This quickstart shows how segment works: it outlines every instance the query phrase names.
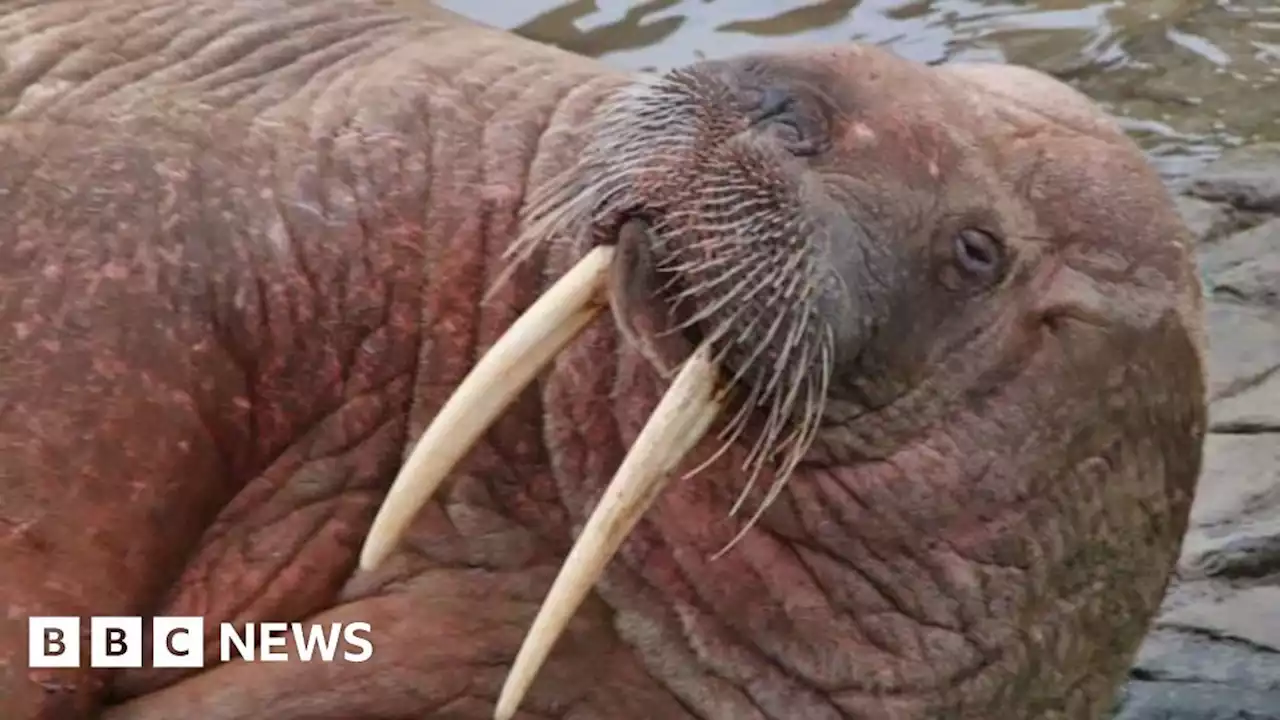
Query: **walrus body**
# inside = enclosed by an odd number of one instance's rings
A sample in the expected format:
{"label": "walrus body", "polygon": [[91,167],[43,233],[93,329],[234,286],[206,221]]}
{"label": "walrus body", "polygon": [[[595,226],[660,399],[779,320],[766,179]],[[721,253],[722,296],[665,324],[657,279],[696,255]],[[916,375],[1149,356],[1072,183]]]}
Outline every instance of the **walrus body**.
{"label": "walrus body", "polygon": [[[1142,155],[1081,96],[1029,70],[973,66],[931,70],[865,47],[798,50],[706,64],[642,85],[600,64],[411,4],[357,0],[222,2],[196,0],[0,3],[4,119],[0,129],[0,585],[0,715],[4,718],[488,718],[529,625],[580,528],[692,345],[710,343],[749,410],[724,454],[711,436],[682,467],[706,466],[661,494],[568,627],[522,703],[528,717],[573,719],[1102,718],[1164,591],[1198,476],[1205,418],[1197,288],[1183,227]],[[596,245],[619,245],[610,319],[593,321],[486,432],[382,565],[358,572],[358,550],[409,449],[478,359],[542,292]],[[203,615],[208,636],[205,669],[29,669],[26,659],[29,615]],[[370,622],[374,654],[365,662],[218,663],[216,625],[223,621]],[[780,289],[772,300],[714,289],[729,237],[767,270],[754,284],[804,288],[805,305]],[[729,514],[755,466],[775,500],[734,547],[712,559],[753,517]],[[776,439],[785,468],[751,458],[759,437]],[[771,400],[757,354],[798,401]],[[772,335],[722,308],[740,305],[782,329]]]}

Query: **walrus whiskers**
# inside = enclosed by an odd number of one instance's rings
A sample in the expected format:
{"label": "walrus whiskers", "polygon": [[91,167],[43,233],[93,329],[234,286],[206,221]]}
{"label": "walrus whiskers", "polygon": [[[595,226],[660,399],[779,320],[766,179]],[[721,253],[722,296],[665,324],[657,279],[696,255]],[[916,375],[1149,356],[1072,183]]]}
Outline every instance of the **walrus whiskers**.
{"label": "walrus whiskers", "polygon": [[495,292],[503,286],[520,266],[527,261],[539,245],[539,239],[572,236],[572,226],[584,216],[591,213],[598,193],[603,191],[603,180],[584,190],[565,182],[575,168],[571,167],[565,171],[551,184],[554,189],[544,193],[533,202],[532,210],[528,212],[528,228],[511,243],[500,257],[506,262],[486,292],[483,301],[488,302]]}
{"label": "walrus whiskers", "polygon": [[[751,348],[728,384],[734,387],[752,371],[751,396],[721,434],[724,443],[709,459],[689,474],[695,474],[724,453],[742,434],[753,408],[767,408],[765,425],[744,462],[747,480],[729,515],[738,514],[768,461],[784,455],[777,478],[765,501],[735,539],[715,556],[723,555],[754,523],[776,496],[816,432],[816,417],[821,415],[822,398],[812,399],[813,391],[804,393],[807,401],[800,429],[783,439],[782,434],[805,387],[826,386],[826,380],[812,381],[812,360],[824,352],[814,347],[809,330],[820,323],[813,313],[814,284],[808,280],[816,271],[809,243],[802,250],[792,247],[785,252],[773,252],[750,231],[762,225],[760,210],[755,208],[747,216],[715,226],[713,236],[673,240],[670,232],[664,239],[669,247],[669,263],[688,272],[704,271],[712,265],[728,264],[730,268],[689,286],[674,295],[674,303],[704,299],[703,305],[666,332],[680,331],[712,319],[721,309],[733,303],[737,307],[725,317],[719,318],[708,332],[708,343],[721,346],[715,360],[721,363],[732,348]],[[763,334],[752,338],[762,316],[757,314],[741,326],[739,322],[757,295],[769,293],[761,305],[781,308]],[[757,365],[765,351],[781,338],[780,350],[768,368]],[[709,249],[727,246],[729,250],[705,261]],[[706,223],[683,228],[683,232],[707,231]],[[737,276],[737,281],[725,292],[716,289]],[[738,336],[721,343],[736,328]],[[821,337],[831,341],[829,329]],[[790,234],[804,236],[788,227]]]}
{"label": "walrus whiskers", "polygon": [[[491,287],[489,293],[506,281],[514,270],[529,257],[538,245],[558,239],[577,237],[586,220],[610,214],[624,205],[622,197],[639,172],[654,166],[655,161],[687,150],[687,143],[677,139],[692,133],[687,117],[689,100],[671,90],[672,75],[640,74],[635,80],[617,91],[609,108],[593,120],[593,141],[578,160],[536,190],[520,213],[525,229],[501,255],[506,264]],[[655,132],[664,134],[666,146],[639,142],[640,138],[651,138]]]}

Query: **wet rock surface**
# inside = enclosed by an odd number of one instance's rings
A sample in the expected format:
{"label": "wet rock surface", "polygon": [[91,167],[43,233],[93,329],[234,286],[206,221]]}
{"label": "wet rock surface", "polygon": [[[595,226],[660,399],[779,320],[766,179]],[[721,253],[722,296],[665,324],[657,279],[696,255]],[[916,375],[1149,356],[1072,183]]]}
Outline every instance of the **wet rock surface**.
{"label": "wet rock surface", "polygon": [[1192,195],[1208,200],[1225,202],[1241,210],[1280,213],[1280,173],[1276,172],[1280,164],[1280,143],[1272,143],[1249,146],[1227,150],[1219,159],[1205,168],[1193,181],[1189,189]]}
{"label": "wet rock surface", "polygon": [[1198,259],[1205,285],[1211,370],[1211,433],[1207,441],[1205,464],[1178,574],[1166,597],[1162,613],[1140,651],[1118,704],[1116,720],[1280,720],[1280,143],[1235,149],[1208,167],[1186,187],[1178,205],[1199,241]]}

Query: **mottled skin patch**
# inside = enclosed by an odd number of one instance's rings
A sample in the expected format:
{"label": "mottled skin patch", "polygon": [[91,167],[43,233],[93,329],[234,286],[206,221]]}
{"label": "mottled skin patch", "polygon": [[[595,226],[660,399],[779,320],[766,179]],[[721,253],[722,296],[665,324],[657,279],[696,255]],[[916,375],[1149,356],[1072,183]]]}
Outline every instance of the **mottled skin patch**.
{"label": "mottled skin patch", "polygon": [[[596,106],[626,79],[596,64],[410,5],[370,0],[233,3],[72,0],[0,4],[0,147],[0,289],[0,717],[235,718],[488,718],[501,681],[572,537],[663,389],[654,372],[606,320],[595,324],[490,433],[416,523],[407,546],[376,574],[351,576],[359,543],[407,448],[481,352],[584,248],[542,248],[488,304],[482,303],[529,196],[578,159]],[[560,643],[524,705],[528,718],[1100,718],[1160,597],[1174,559],[1199,467],[1204,417],[1197,286],[1183,247],[1187,235],[1138,151],[1079,97],[1035,73],[978,67],[928,71],[865,48],[792,55],[839,87],[851,102],[834,163],[857,161],[862,202],[888,230],[927,225],[937,208],[977,203],[1007,221],[1037,259],[1005,297],[978,310],[930,304],[928,287],[886,324],[885,358],[929,359],[928,381],[900,401],[829,426],[774,508],[731,554],[708,562],[743,522],[725,515],[740,489],[742,447],[662,496]],[[204,670],[28,670],[25,659],[27,615],[204,614],[207,621],[369,620],[376,656],[366,664],[216,664]],[[1004,327],[989,344],[935,355],[918,328],[956,328],[956,322]],[[938,401],[948,378],[967,378],[958,404]]]}

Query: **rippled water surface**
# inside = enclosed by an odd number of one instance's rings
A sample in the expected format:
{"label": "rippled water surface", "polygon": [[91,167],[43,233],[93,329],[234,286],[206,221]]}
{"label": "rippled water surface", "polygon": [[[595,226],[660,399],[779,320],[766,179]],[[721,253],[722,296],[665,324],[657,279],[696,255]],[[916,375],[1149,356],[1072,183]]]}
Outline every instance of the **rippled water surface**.
{"label": "rippled water surface", "polygon": [[1280,140],[1280,0],[1030,0],[822,0],[649,0],[643,3],[620,0],[515,0],[487,3],[472,0],[441,0],[440,4],[468,16],[628,68],[665,68],[693,60],[794,43],[858,40],[885,46],[906,57],[930,63],[975,59],[1033,65],[1073,84],[1119,116],[1171,181],[1178,181],[1226,147],[1256,140]]}

